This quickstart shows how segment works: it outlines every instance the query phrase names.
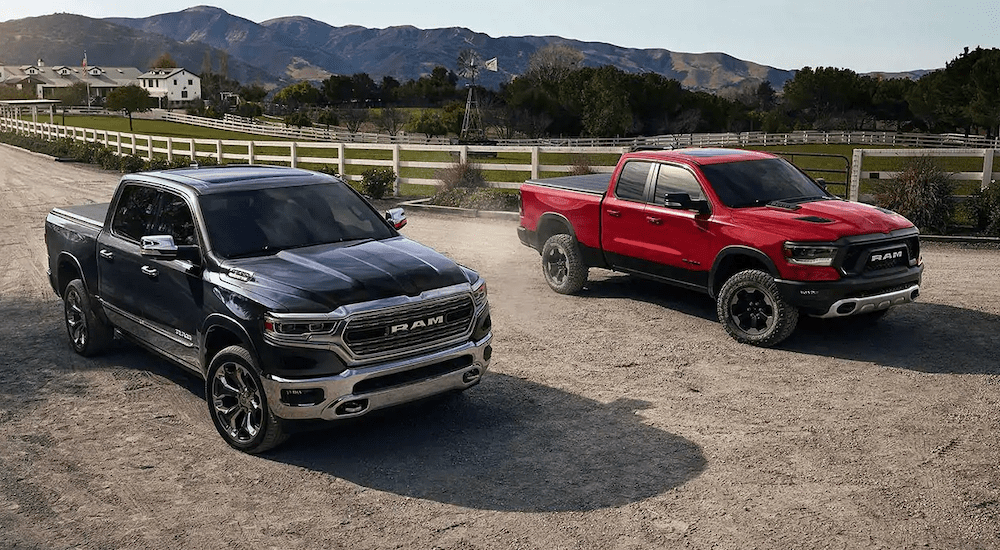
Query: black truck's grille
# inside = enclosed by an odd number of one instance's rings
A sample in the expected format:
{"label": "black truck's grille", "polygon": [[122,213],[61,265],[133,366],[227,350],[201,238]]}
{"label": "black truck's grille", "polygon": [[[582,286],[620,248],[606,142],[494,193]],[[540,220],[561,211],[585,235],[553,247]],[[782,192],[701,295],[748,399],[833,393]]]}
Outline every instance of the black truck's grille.
{"label": "black truck's grille", "polygon": [[917,236],[907,237],[852,245],[845,254],[842,266],[845,273],[850,275],[877,274],[891,269],[910,266],[911,262],[919,257],[919,240]]}
{"label": "black truck's grille", "polygon": [[466,294],[444,299],[381,310],[356,316],[349,320],[344,333],[344,342],[353,355],[361,359],[376,356],[401,353],[414,349],[425,349],[460,337],[471,331],[474,314],[474,307],[471,295]]}

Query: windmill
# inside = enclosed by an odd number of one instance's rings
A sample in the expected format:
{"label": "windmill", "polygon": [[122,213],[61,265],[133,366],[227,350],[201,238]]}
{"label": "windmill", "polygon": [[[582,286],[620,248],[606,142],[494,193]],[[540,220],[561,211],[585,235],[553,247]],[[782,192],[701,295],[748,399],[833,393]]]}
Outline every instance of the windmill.
{"label": "windmill", "polygon": [[481,141],[485,139],[485,132],[483,127],[481,115],[475,95],[476,80],[481,70],[485,69],[494,72],[498,70],[497,57],[484,61],[476,51],[471,49],[465,49],[460,52],[457,59],[458,75],[469,80],[467,101],[460,138],[462,140],[477,140]]}

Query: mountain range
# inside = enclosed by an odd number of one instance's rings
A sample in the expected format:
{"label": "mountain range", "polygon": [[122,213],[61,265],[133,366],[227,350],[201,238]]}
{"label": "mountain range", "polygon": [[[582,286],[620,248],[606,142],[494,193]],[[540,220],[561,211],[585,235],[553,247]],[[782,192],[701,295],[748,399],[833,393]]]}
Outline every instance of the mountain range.
{"label": "mountain range", "polygon": [[599,42],[585,42],[553,36],[493,37],[464,28],[419,29],[408,25],[374,29],[357,26],[335,26],[303,16],[284,17],[257,23],[214,7],[201,6],[143,18],[118,18],[96,19],[70,14],[58,14],[0,22],[0,65],[26,65],[43,58],[47,64],[78,65],[86,50],[90,65],[147,67],[166,52],[181,66],[200,74],[209,59],[215,72],[222,71],[223,57],[227,76],[246,84],[255,82],[271,88],[302,80],[320,81],[333,74],[346,75],[365,72],[378,83],[384,75],[403,82],[427,75],[438,65],[454,71],[460,51],[471,48],[484,59],[498,58],[498,72],[481,71],[479,84],[494,88],[526,71],[530,57],[539,49],[550,44],[563,44],[582,52],[584,66],[612,65],[631,73],[652,72],[677,80],[687,89],[718,92],[728,88],[768,81],[778,91],[796,72],[741,60],[723,53],[683,53],[660,49],[632,49]]}

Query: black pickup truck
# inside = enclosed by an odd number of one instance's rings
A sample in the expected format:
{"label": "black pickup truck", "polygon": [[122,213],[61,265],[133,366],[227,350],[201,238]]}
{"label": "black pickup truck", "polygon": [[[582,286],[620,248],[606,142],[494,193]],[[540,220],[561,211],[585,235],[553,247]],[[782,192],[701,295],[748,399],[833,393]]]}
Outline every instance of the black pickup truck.
{"label": "black pickup truck", "polygon": [[381,214],[340,178],[299,169],[269,166],[191,167],[127,175],[121,179],[111,203],[56,208],[46,217],[45,230],[50,284],[64,302],[66,328],[74,351],[86,357],[101,352],[116,335],[131,340],[173,361],[205,380],[208,411],[221,436],[234,448],[255,454],[284,442],[297,420],[337,420],[438,394],[464,390],[479,383],[490,363],[492,334],[486,284],[477,273],[398,233],[407,220],[401,208]]}

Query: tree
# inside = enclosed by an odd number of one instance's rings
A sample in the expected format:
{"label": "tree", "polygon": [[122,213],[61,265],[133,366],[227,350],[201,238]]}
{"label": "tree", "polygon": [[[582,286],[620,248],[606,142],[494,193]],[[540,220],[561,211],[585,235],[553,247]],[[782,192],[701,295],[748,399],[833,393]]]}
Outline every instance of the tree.
{"label": "tree", "polygon": [[279,90],[274,97],[274,102],[286,105],[294,110],[302,106],[316,104],[320,98],[321,92],[308,81],[302,81]]}
{"label": "tree", "polygon": [[594,70],[592,76],[586,80],[581,92],[581,120],[585,131],[588,135],[596,137],[616,136],[623,135],[629,131],[632,125],[632,114],[627,91],[624,85],[624,72],[610,65]]}
{"label": "tree", "polygon": [[157,68],[161,69],[168,68],[178,68],[178,64],[174,61],[170,54],[165,52],[159,56],[156,60],[154,60],[150,66],[152,68]]}
{"label": "tree", "polygon": [[350,108],[341,109],[338,113],[338,117],[344,124],[349,132],[354,133],[358,132],[362,124],[367,121],[369,117],[369,113],[368,109],[355,107],[348,107]]}
{"label": "tree", "polygon": [[394,136],[405,126],[408,118],[406,112],[394,107],[383,107],[375,117],[375,122],[379,130]]}
{"label": "tree", "polygon": [[133,131],[133,126],[132,113],[147,111],[150,107],[150,97],[147,90],[137,85],[131,84],[129,85],[120,87],[113,90],[109,93],[106,99],[106,108],[112,111],[121,110],[125,112],[129,119],[130,132]]}
{"label": "tree", "polygon": [[88,102],[88,85],[84,82],[77,82],[68,87],[59,89],[54,93],[55,99],[61,100],[62,114],[62,122],[65,126],[65,117],[67,106],[74,105],[85,106]]}
{"label": "tree", "polygon": [[540,48],[529,58],[527,74],[541,80],[554,80],[562,78],[569,72],[581,67],[584,57],[583,53],[568,45],[552,43]]}
{"label": "tree", "polygon": [[268,93],[267,89],[259,84],[253,84],[239,87],[238,95],[243,101],[251,103],[258,103],[264,100]]}
{"label": "tree", "polygon": [[413,132],[422,133],[429,137],[447,134],[447,130],[438,113],[432,110],[425,109],[420,111],[411,117],[408,126]]}

